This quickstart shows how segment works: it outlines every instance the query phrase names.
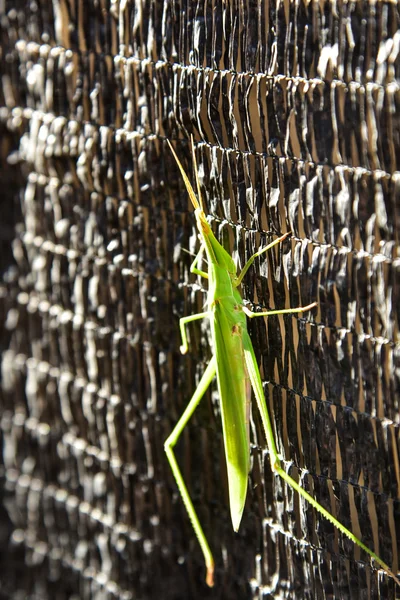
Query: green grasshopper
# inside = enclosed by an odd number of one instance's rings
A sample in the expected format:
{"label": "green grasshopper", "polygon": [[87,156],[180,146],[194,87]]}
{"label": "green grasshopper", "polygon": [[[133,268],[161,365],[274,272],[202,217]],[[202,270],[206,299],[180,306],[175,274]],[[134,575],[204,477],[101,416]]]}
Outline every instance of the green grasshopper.
{"label": "green grasshopper", "polygon": [[[201,240],[201,248],[190,268],[191,272],[208,280],[207,311],[181,318],[180,327],[182,342],[181,351],[184,355],[189,349],[185,326],[192,321],[208,318],[210,322],[213,355],[186,409],[165,443],[165,450],[179,490],[204,556],[207,571],[206,582],[210,587],[214,585],[214,559],[177,462],[173,448],[216,374],[220,401],[229,490],[230,512],[234,531],[238,531],[246,499],[250,463],[249,418],[251,387],[254,393],[264,428],[272,470],[279,475],[339,530],[366,552],[400,585],[400,581],[383,561],[301,487],[281,466],[281,460],[276,447],[270,418],[266,404],[260,375],[252,343],[247,330],[246,318],[262,317],[272,315],[305,312],[318,305],[316,301],[303,307],[253,313],[245,306],[238,288],[249,268],[256,258],[284,240],[290,233],[286,233],[251,256],[239,274],[232,258],[216,239],[206,219],[200,191],[194,145],[192,137],[192,151],[197,183],[198,199],[172,145],[168,142],[180,170],[193,207]],[[197,268],[197,263],[205,249],[209,269],[207,273]]]}

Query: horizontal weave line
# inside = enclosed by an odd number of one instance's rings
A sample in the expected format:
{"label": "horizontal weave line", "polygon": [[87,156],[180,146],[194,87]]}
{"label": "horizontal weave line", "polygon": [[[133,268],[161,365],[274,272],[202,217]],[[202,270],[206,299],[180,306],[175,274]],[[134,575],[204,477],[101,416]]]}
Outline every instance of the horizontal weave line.
{"label": "horizontal weave line", "polygon": [[[27,306],[31,305],[31,314],[37,310],[43,314],[53,311],[55,318],[62,319],[64,323],[72,321],[77,318],[83,322],[87,322],[90,330],[95,332],[102,331],[109,329],[111,334],[116,333],[122,338],[130,342],[132,341],[132,337],[119,329],[112,330],[108,325],[101,325],[89,318],[85,319],[85,315],[78,312],[74,312],[60,304],[53,304],[48,300],[40,299],[35,291],[31,290],[30,292],[23,291],[17,295],[17,302],[22,306]],[[380,337],[376,337],[370,334],[357,332],[343,326],[333,326],[308,320],[307,317],[301,317],[292,313],[291,318],[300,321],[305,321],[312,327],[316,327],[324,330],[356,335],[361,341],[367,340],[375,345],[386,346],[395,349],[400,346],[400,341],[396,342],[387,338]],[[155,280],[167,283],[174,287],[188,289],[206,295],[209,291],[196,283],[184,282],[177,282],[173,280],[146,274],[146,272],[140,273],[134,271],[127,268],[123,270],[131,271],[130,276],[139,278],[141,274],[145,277],[155,278]],[[244,298],[244,302],[254,308],[264,310],[277,310],[277,308],[270,308],[250,301]],[[7,289],[0,282],[0,288]]]}
{"label": "horizontal weave line", "polygon": [[[122,600],[130,600],[134,598],[132,592],[127,590],[123,590],[114,580],[110,579],[106,572],[96,570],[90,563],[81,565],[83,559],[76,559],[71,555],[67,555],[62,545],[56,546],[48,542],[44,542],[40,540],[36,540],[34,544],[27,540],[32,537],[32,528],[24,530],[26,533],[23,538],[22,542],[26,548],[34,552],[35,555],[40,555],[42,558],[49,557],[52,565],[59,561],[65,567],[73,571],[74,573],[79,572],[84,580],[90,580],[94,581],[109,594]],[[55,557],[54,552],[56,550],[60,553],[60,557]]]}
{"label": "horizontal weave line", "polygon": [[[70,322],[77,318],[81,320],[84,328],[83,322],[87,322],[91,331],[95,332],[104,331],[109,329],[111,334],[116,333],[122,338],[131,343],[132,337],[119,329],[112,330],[108,325],[102,325],[89,318],[85,319],[85,315],[71,310],[58,303],[53,305],[49,300],[39,299],[34,290],[29,292],[21,292],[17,297],[17,302],[22,306],[30,307],[31,314],[38,310],[40,313],[45,314],[53,311],[54,317],[59,319],[66,323]],[[385,346],[395,349],[400,346],[400,342],[395,342],[386,338],[380,337],[376,337],[370,334],[357,332],[343,326],[333,326],[308,320],[308,318],[292,314],[291,318],[300,321],[305,321],[312,327],[316,327],[326,331],[335,331],[340,333],[356,335],[360,341],[368,340],[374,345]],[[155,277],[155,280],[167,283],[174,287],[188,289],[196,293],[201,293],[205,295],[209,292],[196,283],[180,282],[160,277]],[[277,308],[263,306],[257,303],[252,302],[244,298],[245,303],[256,309],[266,310],[277,310]],[[131,269],[131,277],[140,277],[141,273],[136,273]],[[143,277],[154,277],[143,272]],[[0,282],[0,290],[3,287]],[[268,315],[264,318],[268,319]]]}
{"label": "horizontal weave line", "polygon": [[[333,249],[339,253],[344,252],[358,258],[367,258],[372,262],[379,261],[379,263],[392,264],[394,263],[400,267],[400,258],[397,257],[394,259],[381,253],[372,254],[364,250],[355,249],[351,249],[345,246],[338,246],[333,244],[312,239],[307,237],[303,238],[299,238],[292,232],[287,241],[293,240],[299,243],[306,241],[311,245],[316,247]],[[256,230],[231,221],[228,219],[221,219],[220,217],[212,215],[206,215],[213,221],[220,223],[227,223],[234,229],[242,230],[255,235],[281,235],[282,232],[268,232]]]}
{"label": "horizontal weave line", "polygon": [[[322,554],[327,553],[326,548],[315,546],[312,542],[295,537],[291,532],[281,527],[279,523],[275,522],[269,518],[263,518],[263,525],[276,532],[300,546]],[[34,545],[28,542],[30,536],[24,536],[23,542],[25,546],[36,552],[45,556],[50,554],[51,550],[57,549],[61,550],[61,554],[65,556],[65,551],[61,546],[57,547],[53,545],[50,550],[47,550],[49,545],[45,542],[36,541]],[[81,569],[75,559],[63,556],[62,561],[69,567],[80,572],[84,572],[86,577],[88,570],[93,572],[92,579],[96,579],[94,573],[103,573],[97,571],[91,566]],[[370,567],[370,563],[357,559],[353,558],[337,553],[332,556],[342,561],[348,561],[363,565]],[[103,524],[96,516],[94,518],[89,512],[85,511],[85,514],[89,515],[93,521]],[[104,582],[106,585],[109,581],[113,586],[115,582],[111,581],[105,573],[104,576]],[[142,537],[135,532],[136,541],[142,540]],[[56,486],[46,486],[42,479],[43,489]],[[93,512],[100,513],[99,509],[93,507]],[[109,525],[104,525],[105,530],[110,529]],[[68,495],[68,497],[73,499],[77,496]],[[129,592],[120,591],[120,589],[117,585],[119,591],[124,594]],[[65,491],[61,487],[58,491]],[[86,501],[79,504],[88,504]],[[122,527],[128,529],[123,523]],[[26,477],[24,474],[20,477]],[[29,530],[21,530],[25,532]]]}
{"label": "horizontal weave line", "polygon": [[[334,171],[339,168],[347,172],[365,174],[372,176],[375,174],[381,177],[394,178],[400,174],[400,171],[396,171],[392,174],[380,168],[375,169],[371,169],[361,166],[352,167],[343,163],[338,163],[334,165],[322,162],[321,163],[292,156],[277,155],[273,153],[267,153],[222,146],[218,144],[213,145],[207,142],[202,142],[214,148],[244,156],[251,156],[265,158],[270,158],[277,161],[290,161],[296,164],[302,164],[311,167],[319,167]],[[6,108],[0,109],[0,121],[6,124],[8,117],[15,111],[19,118],[31,119],[33,114],[38,114],[43,121],[47,119],[49,125],[51,121],[50,117],[53,116],[53,120],[62,118],[67,122],[75,123],[79,122],[82,126],[87,125],[98,128],[102,127],[106,127],[116,132],[120,137],[125,136],[127,137],[132,136],[142,139],[154,139],[166,142],[169,138],[153,132],[145,134],[136,130],[129,130],[121,128],[117,129],[109,124],[103,124],[93,123],[89,121],[78,121],[75,119],[68,119],[64,116],[53,113],[21,107],[15,107],[10,110]],[[77,138],[77,133],[73,135]]]}
{"label": "horizontal weave line", "polygon": [[[32,527],[25,529],[19,528],[13,532],[13,536],[17,538],[13,543],[17,544],[22,542],[27,549],[42,557],[49,557],[52,565],[58,561],[65,567],[71,569],[74,573],[79,572],[85,580],[90,579],[94,581],[108,593],[123,600],[131,600],[133,597],[132,592],[122,589],[114,580],[110,579],[106,572],[97,570],[89,562],[82,564],[84,562],[82,558],[75,558],[67,553],[62,545],[57,545],[51,544],[47,541],[37,540],[33,543],[29,540],[32,539]],[[58,550],[59,557],[53,553]],[[21,540],[21,532],[25,533]],[[51,537],[54,541],[54,536]]]}
{"label": "horizontal weave line", "polygon": [[[58,504],[69,504],[76,507],[80,513],[86,515],[94,522],[100,523],[105,530],[113,530],[118,529],[120,534],[134,541],[139,541],[143,538],[139,531],[124,523],[116,520],[110,515],[105,513],[85,500],[81,500],[76,494],[72,494],[64,488],[60,487],[53,483],[47,483],[39,477],[23,474],[19,470],[12,468],[13,481],[12,482],[15,487],[32,490],[42,496],[46,495],[53,498]],[[8,479],[9,485],[11,485],[10,479]]]}
{"label": "horizontal weave line", "polygon": [[[382,569],[375,567],[371,567],[371,563],[345,555],[338,553],[333,554],[325,548],[315,546],[313,543],[306,540],[297,538],[290,532],[280,526],[280,524],[275,522],[269,518],[264,518],[262,524],[293,542],[297,545],[308,550],[311,550],[321,554],[329,554],[329,560],[337,560],[343,563],[349,562],[361,565],[369,569],[383,572]],[[276,590],[275,586],[269,587],[270,586],[259,585],[256,579],[256,583],[260,591],[270,591],[275,592]],[[348,539],[338,530],[339,537],[341,535],[343,540]],[[358,546],[354,545],[354,549],[358,548]],[[331,564],[330,567],[332,569]]]}
{"label": "horizontal weave line", "polygon": [[[112,457],[108,452],[90,443],[82,437],[77,436],[71,432],[62,435],[61,442],[72,449],[76,443],[79,447],[80,452],[91,459],[95,458],[100,462],[105,462],[110,465],[110,469],[116,466],[126,474],[131,474],[137,471],[135,463],[124,462],[117,458]],[[307,469],[300,467],[291,460],[281,458],[282,465],[285,466],[288,473],[294,469],[299,475],[301,480],[308,475],[312,478],[315,478],[320,481],[326,481],[332,484],[339,483],[356,490],[367,492],[377,498],[382,498],[398,503],[400,499],[399,497],[393,497],[382,491],[379,492],[372,490],[366,486],[351,482],[343,479],[335,478],[319,473],[315,473]],[[111,517],[95,507],[92,509],[101,513],[99,517],[97,515],[92,517],[94,520],[102,522],[105,528],[111,528],[114,526],[125,528],[124,534],[134,536],[135,540],[141,537],[137,530],[123,523],[115,521],[111,523]],[[48,427],[48,423],[37,420],[37,427],[26,429],[26,433],[31,436],[36,435],[38,428],[42,429]],[[269,451],[266,445],[262,447],[251,443],[252,446],[260,450],[264,459],[269,462]],[[63,488],[57,488],[57,492],[63,494],[62,502],[66,503],[65,497],[78,499],[77,495],[71,495],[68,491]],[[144,477],[141,475],[141,481],[158,483],[160,481],[160,477],[152,476]],[[32,418],[30,417],[23,419],[20,412],[18,416],[19,419],[18,424],[19,428]],[[91,506],[89,502],[84,500],[79,500],[79,507]],[[35,480],[44,481],[37,477],[33,477],[22,474],[19,478],[26,477]],[[203,425],[193,425],[189,426],[194,429],[203,429]],[[50,488],[56,488],[56,484],[49,484],[43,487]],[[1,429],[5,428],[4,419],[0,424]],[[280,477],[276,473],[275,477]],[[15,472],[15,468],[11,469]],[[52,495],[56,496],[56,492]]]}
{"label": "horizontal weave line", "polygon": [[[75,572],[78,571],[86,579],[98,580],[99,585],[106,587],[106,591],[118,596],[122,600],[129,600],[133,597],[130,591],[121,591],[121,588],[102,571],[97,571],[93,566],[80,566],[78,559],[67,556],[62,546],[54,546],[54,543],[48,550],[49,544],[46,542],[36,541],[34,544],[28,541],[33,531],[26,529],[22,542],[27,548],[42,556],[50,556],[53,563],[55,562],[54,550],[59,550],[61,555],[60,562]],[[360,559],[337,553],[333,554],[325,548],[319,547],[309,541],[295,537],[292,533],[282,527],[271,519],[267,518],[263,520],[263,526],[288,539],[296,545],[307,550],[310,550],[322,555],[327,554],[333,559],[344,563],[348,562],[358,564],[371,570],[371,564]],[[276,591],[275,587],[262,586],[255,580],[259,589],[265,591],[269,590]],[[21,528],[17,529],[20,533]]]}
{"label": "horizontal weave line", "polygon": [[[400,87],[398,82],[395,78],[388,82],[384,85],[373,81],[368,81],[365,83],[353,80],[345,81],[334,78],[329,80],[316,76],[308,78],[302,76],[288,75],[276,73],[270,74],[258,71],[238,71],[234,69],[220,69],[213,67],[205,66],[205,67],[193,64],[183,64],[179,62],[160,59],[153,59],[149,57],[141,58],[119,54],[113,55],[102,52],[97,52],[92,49],[84,52],[77,48],[67,48],[58,43],[56,47],[52,47],[48,46],[47,56],[56,57],[62,54],[68,53],[72,56],[90,56],[92,55],[111,59],[114,63],[120,62],[126,64],[134,63],[141,66],[151,65],[156,69],[164,67],[185,71],[203,73],[207,74],[230,75],[240,77],[259,78],[263,78],[274,81],[274,80],[315,85],[324,85],[340,87],[347,91],[353,88],[363,90],[386,90],[392,86],[396,91]],[[19,53],[28,53],[31,58],[35,54],[42,62],[46,55],[42,50],[44,46],[32,41],[19,40],[16,44],[16,48]],[[377,62],[377,69],[380,65]],[[393,0],[393,4],[397,1]]]}
{"label": "horizontal weave line", "polygon": [[[79,382],[79,387],[88,393],[95,394],[97,398],[103,400],[108,397],[114,397],[121,400],[119,395],[115,393],[111,393],[108,389],[99,387],[97,384],[88,380],[82,376],[77,377],[77,374],[62,368],[56,367],[44,360],[39,360],[33,357],[29,357],[25,354],[19,353],[14,355],[12,368],[22,373],[26,366],[27,361],[29,360],[29,368],[33,369],[41,374],[45,373],[59,381],[63,378],[65,382]],[[261,381],[264,389],[269,385],[277,389],[282,390],[295,395],[310,403],[316,403],[317,405],[332,406],[338,411],[349,412],[360,417],[367,417],[369,421],[381,423],[385,427],[392,427],[396,429],[400,429],[400,424],[388,418],[383,418],[364,412],[356,410],[352,407],[339,404],[335,404],[327,400],[315,399],[307,395],[303,395],[296,390],[270,380]],[[142,346],[146,345],[150,346],[150,342],[145,342]]]}
{"label": "horizontal weave line", "polygon": [[[346,246],[339,246],[329,243],[311,239],[307,237],[303,238],[298,238],[295,234],[291,233],[289,240],[293,240],[299,243],[306,241],[311,245],[315,247],[332,249],[339,253],[344,252],[360,259],[368,258],[372,262],[376,262],[393,265],[400,268],[400,257],[392,258],[380,253],[372,254],[364,250],[347,248]],[[90,260],[94,260],[97,258],[93,254],[93,248],[90,246],[90,253],[85,254],[78,250],[73,248],[69,248],[61,243],[48,240],[39,235],[35,235],[25,230],[18,236],[25,244],[29,244],[53,253],[67,256],[72,259],[80,257],[86,257]],[[268,231],[253,229],[225,218],[221,218],[212,214],[208,214],[209,220],[219,223],[227,223],[231,228],[251,234],[255,235],[276,236],[283,232]],[[118,202],[133,202],[125,198],[109,195],[105,195],[95,191],[100,196],[107,198],[116,198]],[[161,211],[176,215],[185,215],[193,213],[179,212],[166,208]],[[129,228],[120,227],[117,233],[129,233]],[[145,208],[145,205],[135,204],[136,206]],[[101,249],[108,248],[102,244]],[[44,186],[44,181],[38,184]]]}

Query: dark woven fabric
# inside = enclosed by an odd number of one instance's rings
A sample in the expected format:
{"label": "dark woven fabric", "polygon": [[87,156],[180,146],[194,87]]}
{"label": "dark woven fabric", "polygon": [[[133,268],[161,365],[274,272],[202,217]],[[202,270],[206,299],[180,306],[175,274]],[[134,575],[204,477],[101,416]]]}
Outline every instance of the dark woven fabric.
{"label": "dark woven fabric", "polygon": [[396,571],[399,565],[400,513],[399,425],[400,381],[400,260],[399,256],[400,146],[400,13],[396,2],[300,2],[212,0],[115,0],[6,0],[0,4],[1,56],[0,119],[1,194],[0,319],[1,378],[0,579],[2,598],[162,600],[276,598],[395,598],[395,582],[371,567],[365,556],[271,472],[259,416],[254,406],[251,423],[252,463],[248,500],[238,535],[231,528],[217,394],[207,394],[177,447],[177,455],[216,559],[216,588],[207,590],[202,557],[164,454],[163,443],[180,416],[210,358],[207,323],[190,325],[190,355],[180,356],[178,318],[203,310],[205,287],[188,270],[198,243],[192,209],[166,140],[173,141],[186,170],[194,178],[188,140],[194,133],[201,185],[215,232],[241,263],[274,236],[290,230],[292,237],[254,265],[246,277],[242,291],[252,307],[289,307],[319,301],[311,314],[255,320],[249,324],[279,447],[290,473]]}

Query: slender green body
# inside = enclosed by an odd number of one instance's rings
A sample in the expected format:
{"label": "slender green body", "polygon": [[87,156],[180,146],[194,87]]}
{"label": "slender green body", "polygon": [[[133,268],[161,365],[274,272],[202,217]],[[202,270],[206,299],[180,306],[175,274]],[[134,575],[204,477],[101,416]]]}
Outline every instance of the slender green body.
{"label": "slender green body", "polygon": [[250,457],[249,434],[249,412],[251,393],[251,386],[245,366],[243,339],[243,334],[247,334],[246,317],[242,309],[243,305],[242,299],[234,284],[236,277],[236,269],[231,258],[215,238],[207,223],[203,222],[204,213],[200,212],[196,215],[201,224],[207,241],[205,247],[209,263],[208,276],[209,287],[207,300],[209,313],[213,348],[213,353],[216,357],[216,371],[221,411],[228,478],[231,517],[234,530],[238,530],[246,498]]}
{"label": "slender green body", "polygon": [[[246,316],[250,318],[275,314],[299,313],[315,307],[316,303],[303,307],[253,313],[245,307],[238,289],[243,278],[255,258],[286,238],[288,234],[283,235],[251,257],[239,275],[233,260],[215,238],[208,223],[202,206],[198,180],[198,201],[188,179],[172,147],[171,148],[180,169],[193,206],[202,243],[200,251],[192,264],[191,271],[208,279],[207,312],[181,318],[180,323],[182,342],[181,350],[184,354],[188,349],[185,327],[188,322],[204,318],[209,318],[212,337],[212,358],[198,386],[181,418],[165,443],[165,450],[180,492],[205,558],[208,585],[212,586],[214,582],[214,560],[205,535],[198,518],[172,449],[211,382],[216,374],[220,401],[229,490],[230,510],[234,531],[238,531],[246,499],[250,458],[249,433],[249,413],[251,394],[253,390],[264,428],[272,469],[279,475],[326,518],[378,563],[400,585],[399,581],[387,565],[313,498],[282,468],[274,440],[272,426],[265,401],[261,379],[253,348],[247,329]],[[196,266],[200,255],[204,250],[207,256],[208,272],[199,271]],[[195,163],[194,148],[193,157]]]}

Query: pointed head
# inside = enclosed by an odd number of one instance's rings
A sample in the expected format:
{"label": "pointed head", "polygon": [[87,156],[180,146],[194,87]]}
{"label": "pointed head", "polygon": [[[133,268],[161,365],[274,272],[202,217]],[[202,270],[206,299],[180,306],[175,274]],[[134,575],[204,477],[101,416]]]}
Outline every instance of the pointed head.
{"label": "pointed head", "polygon": [[193,160],[195,168],[198,197],[196,195],[184,169],[168,139],[167,141],[173,154],[183,178],[184,182],[192,204],[195,210],[196,223],[206,249],[207,256],[210,263],[215,264],[228,271],[232,277],[236,277],[236,266],[232,258],[221,245],[215,237],[206,218],[200,190],[200,185],[197,173],[197,164],[195,155],[193,137],[191,139]]}

